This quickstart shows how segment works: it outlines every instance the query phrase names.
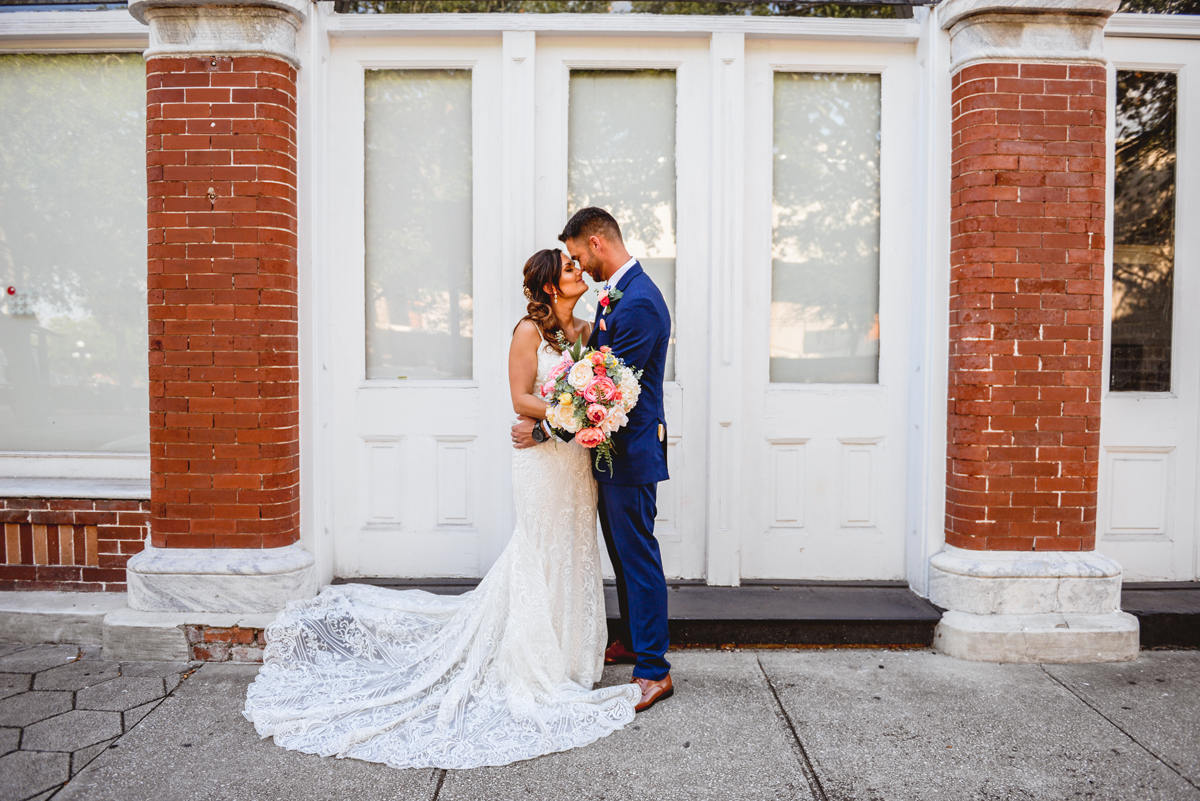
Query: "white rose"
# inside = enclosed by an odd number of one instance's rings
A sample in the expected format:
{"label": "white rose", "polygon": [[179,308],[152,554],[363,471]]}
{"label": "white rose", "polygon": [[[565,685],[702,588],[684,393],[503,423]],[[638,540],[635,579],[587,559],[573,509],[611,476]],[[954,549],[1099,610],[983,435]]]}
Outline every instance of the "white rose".
{"label": "white rose", "polygon": [[568,406],[564,404],[559,404],[552,409],[548,418],[549,421],[552,426],[572,433],[576,433],[580,427],[576,420],[575,410],[573,406]]}
{"label": "white rose", "polygon": [[581,360],[573,365],[568,375],[568,383],[577,390],[581,390],[591,382],[594,377],[594,372],[591,363],[586,360]]}
{"label": "white rose", "polygon": [[606,434],[611,434],[619,429],[629,422],[624,409],[619,405],[612,408],[608,414],[598,427]]}

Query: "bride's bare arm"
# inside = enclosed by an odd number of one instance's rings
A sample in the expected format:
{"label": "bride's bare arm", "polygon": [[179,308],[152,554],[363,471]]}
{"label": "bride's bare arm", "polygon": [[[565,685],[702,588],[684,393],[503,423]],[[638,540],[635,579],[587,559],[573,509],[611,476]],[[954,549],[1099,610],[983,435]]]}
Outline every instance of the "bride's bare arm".
{"label": "bride's bare arm", "polygon": [[510,392],[514,411],[520,415],[540,420],[546,418],[548,404],[533,394],[538,365],[537,351],[541,343],[541,337],[534,323],[529,320],[523,320],[517,327],[512,340],[509,357],[509,372]]}

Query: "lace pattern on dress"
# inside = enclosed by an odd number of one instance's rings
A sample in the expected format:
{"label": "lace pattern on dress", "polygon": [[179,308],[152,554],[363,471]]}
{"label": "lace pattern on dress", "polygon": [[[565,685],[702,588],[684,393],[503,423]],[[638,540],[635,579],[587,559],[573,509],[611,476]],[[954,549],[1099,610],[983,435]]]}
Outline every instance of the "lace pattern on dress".
{"label": "lace pattern on dress", "polygon": [[[592,690],[601,673],[607,631],[595,521],[596,493],[588,454],[580,445],[553,440],[513,453],[513,483],[517,524],[508,546],[475,590],[459,596],[441,596],[418,590],[400,591],[354,584],[325,587],[317,597],[290,603],[268,629],[264,665],[248,691],[244,713],[260,734],[291,750],[385,763],[394,767],[468,768],[509,763],[590,743],[631,722],[641,692],[632,684]],[[538,385],[560,357],[544,344],[539,349]]]}

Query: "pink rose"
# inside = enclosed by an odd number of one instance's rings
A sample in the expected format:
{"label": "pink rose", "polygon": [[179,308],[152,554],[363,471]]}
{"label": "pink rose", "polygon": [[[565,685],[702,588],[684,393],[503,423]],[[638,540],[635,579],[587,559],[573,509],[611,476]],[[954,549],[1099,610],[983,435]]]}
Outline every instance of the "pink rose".
{"label": "pink rose", "polygon": [[605,357],[603,353],[599,352],[593,352],[589,357],[589,359],[593,365],[598,367],[603,365]]}
{"label": "pink rose", "polygon": [[553,393],[554,389],[555,382],[551,380],[542,385],[540,392],[543,397],[549,397]]}
{"label": "pink rose", "polygon": [[606,377],[597,377],[585,386],[582,392],[584,399],[590,403],[607,401],[611,401],[613,393],[617,391],[617,387],[612,380]]}
{"label": "pink rose", "polygon": [[580,430],[575,436],[575,440],[581,445],[586,448],[594,448],[606,440],[606,436],[600,429],[593,427],[589,427]]}
{"label": "pink rose", "polygon": [[592,404],[587,407],[586,415],[589,420],[594,423],[600,423],[607,417],[607,410],[602,406],[598,404]]}
{"label": "pink rose", "polygon": [[548,375],[548,380],[553,382],[569,371],[573,363],[569,357],[564,355],[563,360],[550,369]]}
{"label": "pink rose", "polygon": [[611,347],[607,346],[601,346],[600,351],[606,354],[611,352]]}

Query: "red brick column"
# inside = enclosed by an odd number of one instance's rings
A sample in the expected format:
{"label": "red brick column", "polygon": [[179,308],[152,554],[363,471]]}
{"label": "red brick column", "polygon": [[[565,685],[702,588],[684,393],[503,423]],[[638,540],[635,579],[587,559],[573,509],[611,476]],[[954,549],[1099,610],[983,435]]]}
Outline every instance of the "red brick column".
{"label": "red brick column", "polygon": [[150,58],[147,63],[148,265],[152,545],[169,548],[270,548],[295,543],[299,536],[299,487],[297,309],[296,69],[276,57],[216,57]]}
{"label": "red brick column", "polygon": [[1010,62],[972,64],[952,78],[951,287],[946,529],[946,544],[973,550],[1028,551],[1094,550],[1099,438],[1104,285],[1105,157],[1106,72],[1102,66]]}

